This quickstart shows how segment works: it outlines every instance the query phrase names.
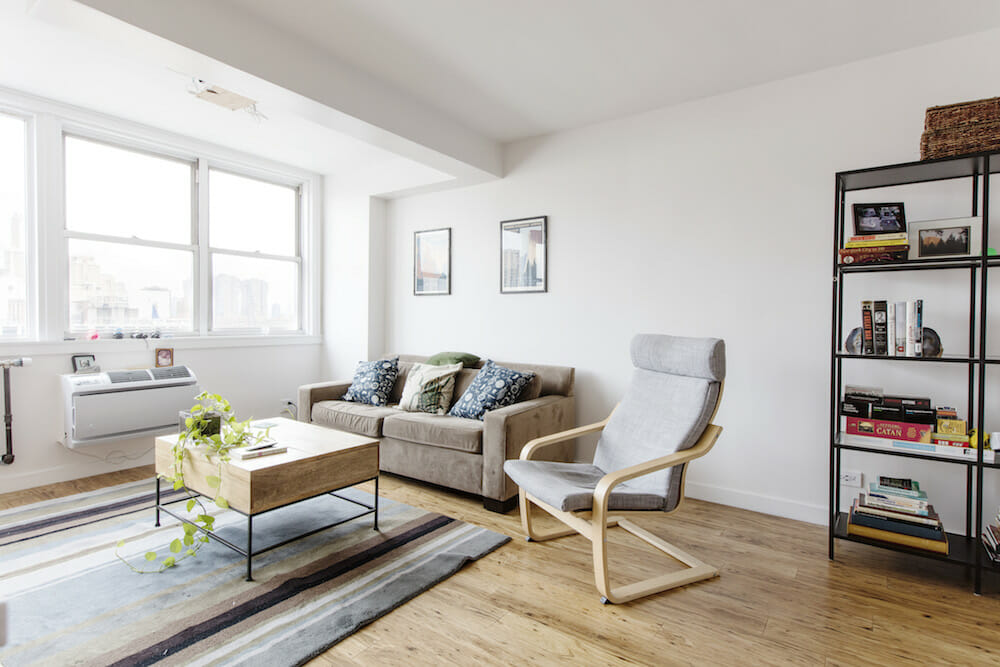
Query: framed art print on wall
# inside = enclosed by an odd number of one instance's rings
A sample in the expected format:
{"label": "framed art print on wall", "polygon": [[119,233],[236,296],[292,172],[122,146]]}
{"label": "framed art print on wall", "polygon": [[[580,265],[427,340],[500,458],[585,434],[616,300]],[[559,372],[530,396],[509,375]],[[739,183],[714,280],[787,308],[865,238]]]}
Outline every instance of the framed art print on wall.
{"label": "framed art print on wall", "polygon": [[418,231],[414,233],[414,295],[445,295],[450,294],[450,257],[451,227],[431,230]]}
{"label": "framed art print on wall", "polygon": [[547,215],[538,217],[501,221],[501,293],[547,292]]}

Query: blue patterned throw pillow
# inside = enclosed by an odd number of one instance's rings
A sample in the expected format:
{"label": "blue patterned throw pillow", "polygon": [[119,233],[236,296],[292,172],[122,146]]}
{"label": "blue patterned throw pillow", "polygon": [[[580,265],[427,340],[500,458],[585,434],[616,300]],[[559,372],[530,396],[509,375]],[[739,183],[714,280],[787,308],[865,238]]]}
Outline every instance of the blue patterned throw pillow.
{"label": "blue patterned throw pillow", "polygon": [[451,409],[448,414],[452,416],[482,420],[485,412],[513,404],[536,374],[529,372],[520,372],[497,365],[491,360],[487,360],[469,387]]}
{"label": "blue patterned throw pillow", "polygon": [[351,385],[347,392],[341,399],[346,401],[370,404],[380,406],[385,406],[392,391],[398,372],[398,357],[390,359],[384,359],[366,362],[359,362]]}

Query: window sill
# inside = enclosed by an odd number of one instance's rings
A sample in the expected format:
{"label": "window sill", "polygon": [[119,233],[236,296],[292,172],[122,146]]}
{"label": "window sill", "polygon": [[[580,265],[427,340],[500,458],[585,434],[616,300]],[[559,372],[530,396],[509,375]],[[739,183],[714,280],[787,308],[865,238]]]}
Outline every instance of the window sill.
{"label": "window sill", "polygon": [[177,350],[226,348],[275,347],[279,346],[318,345],[322,343],[322,337],[315,335],[242,335],[195,336],[137,339],[110,339],[59,341],[8,341],[0,342],[0,357],[15,356],[36,356],[110,352],[151,351],[157,348],[172,348]]}

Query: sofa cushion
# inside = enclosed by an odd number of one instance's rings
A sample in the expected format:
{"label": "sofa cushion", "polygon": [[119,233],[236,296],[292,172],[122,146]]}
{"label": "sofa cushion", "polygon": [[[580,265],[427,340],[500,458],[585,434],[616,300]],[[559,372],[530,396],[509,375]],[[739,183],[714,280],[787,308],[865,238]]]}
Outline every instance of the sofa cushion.
{"label": "sofa cushion", "polygon": [[405,411],[416,412],[424,412],[433,414],[444,415],[450,406],[455,384],[455,376],[462,367],[461,362],[449,365],[432,365],[416,363],[408,374],[399,404],[399,408]]}
{"label": "sofa cushion", "polygon": [[479,362],[480,357],[469,353],[455,352],[440,352],[428,358],[425,363],[438,366],[443,365],[451,365],[456,363],[460,363],[465,367],[474,367]]}
{"label": "sofa cushion", "polygon": [[398,371],[398,357],[365,362],[359,362],[351,385],[342,399],[346,401],[386,406],[395,383]]}
{"label": "sofa cushion", "polygon": [[511,405],[516,402],[523,390],[534,377],[534,373],[523,373],[497,365],[488,359],[469,387],[451,409],[448,415],[481,420],[486,411]]}
{"label": "sofa cushion", "polygon": [[444,415],[435,415],[417,412],[411,413],[397,411],[385,420],[382,429],[385,436],[400,440],[478,454],[482,452],[483,422],[475,419],[467,419]]}
{"label": "sofa cushion", "polygon": [[390,415],[398,414],[397,409],[335,400],[315,402],[312,409],[311,416],[312,422],[332,428],[372,437],[382,437],[383,420]]}

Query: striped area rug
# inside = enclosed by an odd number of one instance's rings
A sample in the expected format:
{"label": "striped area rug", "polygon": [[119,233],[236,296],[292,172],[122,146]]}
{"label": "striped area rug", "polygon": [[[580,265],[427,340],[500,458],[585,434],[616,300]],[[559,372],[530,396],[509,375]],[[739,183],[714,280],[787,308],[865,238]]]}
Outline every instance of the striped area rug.
{"label": "striped area rug", "polygon": [[[254,558],[254,582],[244,582],[245,560],[215,541],[205,545],[198,555],[161,574],[135,574],[114,557],[114,545],[120,538],[127,541],[120,553],[138,565],[147,550],[167,551],[167,544],[181,533],[175,522],[164,514],[162,528],[153,527],[152,480],[124,485],[0,512],[0,604],[6,608],[6,643],[0,646],[0,662],[5,667],[24,665],[298,665],[319,654],[353,632],[455,573],[466,563],[486,555],[511,539],[501,534],[381,498],[378,533],[369,515],[294,542]],[[323,496],[254,518],[254,549],[357,513],[357,505]],[[217,531],[232,541],[245,543],[245,517],[232,511],[215,512]],[[372,496],[355,488],[340,493],[370,504]]]}

